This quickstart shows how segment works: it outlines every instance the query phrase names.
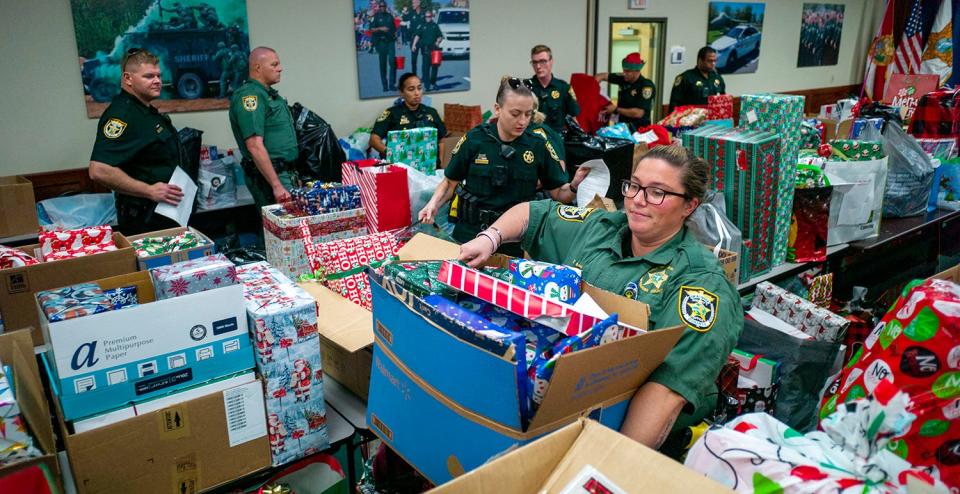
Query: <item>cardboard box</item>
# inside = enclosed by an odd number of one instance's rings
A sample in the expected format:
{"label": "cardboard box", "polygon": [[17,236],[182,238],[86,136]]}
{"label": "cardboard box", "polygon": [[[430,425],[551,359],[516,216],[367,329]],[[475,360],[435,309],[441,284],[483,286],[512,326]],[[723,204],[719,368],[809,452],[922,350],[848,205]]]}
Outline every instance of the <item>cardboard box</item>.
{"label": "cardboard box", "polygon": [[[476,468],[512,446],[525,444],[586,414],[613,428],[619,427],[634,393],[669,352],[684,330],[680,327],[662,329],[566,355],[558,360],[549,387],[535,416],[525,429],[520,413],[517,363],[509,356],[501,356],[468,343],[441,328],[450,322],[431,307],[393,283],[371,276],[375,338],[367,417],[373,432],[427,478],[438,484]],[[606,312],[619,314],[622,322],[641,329],[647,328],[648,306],[587,285],[583,288]],[[438,259],[455,257],[456,244],[420,252]],[[496,257],[493,261],[502,263],[506,258]]]}
{"label": "cardboard box", "polygon": [[59,425],[78,494],[123,492],[143,494],[154,493],[196,493],[269,467],[271,458],[265,420],[261,381],[255,381],[237,387],[177,404],[166,408],[83,433],[72,434],[64,424],[62,412],[57,405]]}
{"label": "cardboard box", "polygon": [[[48,322],[44,316],[41,320],[44,337],[49,344],[47,354],[51,372],[51,384],[60,400],[64,418],[72,420],[127,406],[131,403],[172,392],[176,390],[253,368],[253,352],[248,332],[242,285],[238,284],[164,300],[154,300],[154,289],[149,272],[142,271],[95,281],[104,289],[135,285],[140,305],[56,322]],[[35,310],[41,311],[39,303],[34,300]]]}
{"label": "cardboard box", "polygon": [[368,400],[368,394],[372,363],[372,351],[371,347],[365,347],[353,352],[348,351],[327,338],[321,335],[320,340],[321,359],[326,377],[331,377],[365,401]]}
{"label": "cardboard box", "polygon": [[294,218],[282,217],[276,214],[281,205],[271,205],[262,207],[261,212],[267,261],[280,272],[295,281],[299,276],[312,273],[301,231],[301,223],[305,221],[311,233],[313,244],[320,244],[328,241],[366,235],[368,231],[365,212],[362,208]]}
{"label": "cardboard box", "polygon": [[162,254],[144,257],[137,257],[139,270],[146,270],[157,267],[200,258],[208,256],[216,253],[216,247],[213,241],[205,235],[192,227],[178,227],[176,228],[166,229],[132,236],[127,239],[132,243],[142,238],[172,236],[181,234],[189,229],[192,232],[206,243],[193,248]]}
{"label": "cardboard box", "polygon": [[723,269],[727,279],[736,287],[738,283],[739,275],[739,266],[738,255],[731,251],[721,249],[718,257],[718,261]]}
{"label": "cardboard box", "polygon": [[[464,493],[495,493],[499,494],[607,492],[639,493],[662,492],[731,493],[729,489],[653,450],[592,420],[581,419],[576,422],[505,455],[477,469],[432,490],[431,494]],[[586,486],[570,491],[576,479],[581,486],[588,481],[601,488],[589,491]],[[584,472],[595,473],[584,478]]]}
{"label": "cardboard box", "polygon": [[931,277],[931,279],[940,279],[952,281],[956,283],[960,283],[960,264],[951,268],[945,270]]}
{"label": "cardboard box", "polygon": [[6,237],[38,232],[39,227],[32,181],[20,176],[0,177],[0,211],[4,211],[0,216],[0,237]]}
{"label": "cardboard box", "polygon": [[445,168],[449,162],[454,148],[459,141],[465,134],[465,132],[451,132],[447,136],[441,139],[441,143],[443,148],[443,152],[439,164],[440,168]]}
{"label": "cardboard box", "polygon": [[21,413],[34,440],[34,446],[44,453],[43,456],[0,467],[0,476],[4,476],[20,469],[41,464],[45,465],[55,477],[58,487],[61,483],[56,446],[50,419],[50,413],[33,350],[33,345],[30,329],[25,329],[0,334],[0,361],[12,367],[17,398]]}
{"label": "cardboard box", "polygon": [[[136,255],[128,240],[121,233],[113,232],[113,238],[118,250],[89,256],[42,263],[29,266],[0,270],[0,310],[6,327],[17,328],[33,327],[33,340],[35,345],[42,345],[44,342],[34,296],[37,291],[45,290],[138,271]],[[35,244],[18,248],[31,256],[38,257],[39,244]]]}

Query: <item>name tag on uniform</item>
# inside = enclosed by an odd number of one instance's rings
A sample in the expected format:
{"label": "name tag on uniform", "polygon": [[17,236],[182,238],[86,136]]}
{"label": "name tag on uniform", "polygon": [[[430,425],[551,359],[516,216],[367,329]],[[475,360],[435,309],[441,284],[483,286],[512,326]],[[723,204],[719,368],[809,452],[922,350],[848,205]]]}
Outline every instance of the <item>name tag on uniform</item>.
{"label": "name tag on uniform", "polygon": [[489,160],[487,158],[485,154],[478,154],[474,162],[476,164],[489,164]]}

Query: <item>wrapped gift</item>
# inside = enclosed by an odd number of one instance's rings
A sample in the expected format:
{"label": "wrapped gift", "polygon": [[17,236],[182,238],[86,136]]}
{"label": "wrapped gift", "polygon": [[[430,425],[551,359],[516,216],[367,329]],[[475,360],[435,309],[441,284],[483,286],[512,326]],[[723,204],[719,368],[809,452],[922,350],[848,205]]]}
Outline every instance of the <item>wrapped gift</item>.
{"label": "wrapped gift", "polygon": [[389,131],[387,136],[386,149],[386,159],[393,163],[402,163],[431,176],[436,169],[438,160],[437,137],[437,129],[433,127],[422,127],[410,129]]}
{"label": "wrapped gift", "polygon": [[805,119],[801,122],[800,132],[801,138],[801,149],[818,149],[823,142],[825,129],[824,124],[819,120],[815,118]]}
{"label": "wrapped gift", "polygon": [[103,292],[110,300],[114,310],[135,306],[139,303],[136,286],[131,285],[103,291]]}
{"label": "wrapped gift", "polygon": [[114,305],[111,299],[94,283],[82,283],[76,285],[38,292],[36,296],[42,310],[51,323],[104,312],[114,309]]}
{"label": "wrapped gift", "polygon": [[837,341],[842,339],[849,324],[847,320],[800,297],[768,282],[762,282],[756,286],[756,292],[752,302],[752,307],[761,309],[818,341]]}
{"label": "wrapped gift", "polygon": [[0,364],[0,466],[7,465],[31,458],[43,455],[33,444],[33,439],[28,430],[26,422],[21,414],[13,386],[13,378],[10,367]]}
{"label": "wrapped gift", "polygon": [[736,395],[740,406],[740,413],[765,412],[774,415],[777,395],[781,380],[779,362],[748,352],[738,349],[734,349],[730,356],[739,363],[739,370]]}
{"label": "wrapped gift", "polygon": [[441,283],[437,280],[439,273],[441,261],[406,262],[402,261],[388,263],[384,267],[384,277],[389,279],[405,290],[421,298],[431,294],[438,294],[448,296],[454,296],[457,291]]}
{"label": "wrapped gift", "polygon": [[573,304],[580,297],[581,271],[576,268],[548,263],[521,259],[511,259],[509,263],[509,271],[512,276],[512,282],[516,285],[554,301]]}
{"label": "wrapped gift", "polygon": [[266,408],[271,447],[274,466],[279,465],[325,449],[328,445],[323,394],[323,380],[317,324],[317,307],[315,299],[266,262],[243,265],[237,269],[237,276],[243,287],[248,323],[256,349],[258,369],[264,380]]}
{"label": "wrapped gift", "polygon": [[733,96],[728,94],[718,94],[716,95],[709,95],[707,104],[709,113],[709,119],[714,120],[733,119]]}
{"label": "wrapped gift", "polygon": [[863,141],[851,139],[836,139],[829,141],[832,149],[831,159],[842,161],[864,161],[880,159],[886,156],[883,151],[881,142],[871,141]]}
{"label": "wrapped gift", "polygon": [[851,401],[868,396],[877,396],[881,383],[891,383],[908,394],[911,403],[910,410],[917,418],[888,447],[897,455],[918,466],[938,465],[943,481],[953,487],[960,486],[960,456],[957,452],[960,434],[960,388],[957,369],[960,352],[960,286],[948,280],[933,279],[921,282],[917,280],[907,285],[897,300],[866,339],[862,348],[855,353],[825,397],[819,414],[824,419]]}
{"label": "wrapped gift", "polygon": [[108,225],[92,227],[71,230],[53,231],[41,231],[39,235],[40,252],[42,261],[50,261],[90,255],[116,250],[112,235],[112,228]]}
{"label": "wrapped gift", "polygon": [[792,207],[794,179],[797,161],[797,155],[801,145],[800,127],[804,116],[804,96],[773,94],[742,95],[740,102],[740,125],[745,128],[778,134],[780,138],[780,149],[777,174],[777,179],[773,184],[776,191],[776,201],[772,203],[775,220],[775,235],[773,243],[772,266],[782,264],[786,257]]}
{"label": "wrapped gift", "polygon": [[333,182],[308,182],[306,186],[292,189],[290,192],[293,202],[300,211],[299,216],[318,215],[340,211],[354,210],[361,207],[360,188],[356,185],[345,185]]}
{"label": "wrapped gift", "polygon": [[734,419],[723,426],[708,429],[689,451],[684,465],[738,492],[804,492],[907,493],[907,481],[915,481],[937,492],[946,492],[946,487],[936,474],[902,459],[889,449],[891,440],[914,423],[914,415],[907,411],[908,397],[895,391],[882,394],[875,399],[857,401],[840,408],[822,423],[823,430],[802,434],[765,413],[753,413]]}
{"label": "wrapped gift", "polygon": [[[372,297],[366,271],[367,267],[380,268],[388,261],[396,258],[397,252],[401,245],[394,232],[380,232],[366,236],[326,242],[315,246],[311,243],[307,244],[308,257],[315,272],[321,273],[322,278],[328,288],[370,311]],[[316,253],[310,253],[315,247]]]}
{"label": "wrapped gift", "polygon": [[819,168],[808,165],[798,165],[798,169],[794,197],[787,256],[788,262],[821,262],[826,260],[830,206],[833,189]]}
{"label": "wrapped gift", "polygon": [[21,250],[0,245],[0,269],[6,269],[27,266],[39,263],[39,261]]}
{"label": "wrapped gift", "polygon": [[626,123],[617,123],[617,124],[601,127],[596,134],[598,136],[616,139],[627,140],[633,142],[634,140],[632,136],[633,134]]}
{"label": "wrapped gift", "polygon": [[407,227],[412,222],[407,171],[405,167],[386,165],[382,166],[377,163],[355,162],[344,162],[341,169],[344,184],[360,185],[362,206],[365,211],[369,231],[372,233]]}
{"label": "wrapped gift", "polygon": [[854,120],[851,128],[849,137],[852,139],[859,139],[868,126],[872,125],[878,132],[882,132],[885,122],[884,118],[877,117],[875,118],[858,118]]}
{"label": "wrapped gift", "polygon": [[[302,215],[300,211],[289,209],[282,205],[273,205],[262,208],[261,212],[267,261],[286,276],[294,280],[312,272],[303,240],[304,235],[308,235],[314,244],[340,239],[366,235],[368,231],[364,209],[360,208],[315,215]],[[310,233],[304,233],[304,226]]]}
{"label": "wrapped gift", "polygon": [[911,121],[910,133],[916,137],[927,138],[944,138],[953,139],[960,147],[960,88],[949,89],[945,88],[928,93],[920,98]]}
{"label": "wrapped gift", "polygon": [[668,128],[685,128],[696,127],[702,124],[711,117],[708,109],[704,107],[692,106],[685,106],[679,107],[659,122],[658,124]]}
{"label": "wrapped gift", "polygon": [[161,300],[210,290],[238,283],[235,265],[222,254],[217,254],[197,259],[154,268],[150,272],[156,294],[157,299]]}
{"label": "wrapped gift", "polygon": [[149,237],[133,240],[131,243],[139,257],[147,257],[190,249],[205,245],[207,241],[188,229],[179,234],[167,236]]}

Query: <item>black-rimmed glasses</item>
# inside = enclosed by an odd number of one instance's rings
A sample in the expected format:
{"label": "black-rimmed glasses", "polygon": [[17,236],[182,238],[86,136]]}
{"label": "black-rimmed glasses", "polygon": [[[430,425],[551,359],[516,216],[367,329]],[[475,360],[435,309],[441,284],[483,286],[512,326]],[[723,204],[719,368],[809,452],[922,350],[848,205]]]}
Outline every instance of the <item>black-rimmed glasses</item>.
{"label": "black-rimmed glasses", "polygon": [[688,199],[689,195],[667,191],[660,188],[651,186],[645,187],[629,180],[622,180],[621,192],[624,197],[630,199],[635,198],[640,191],[643,191],[645,201],[650,204],[654,205],[658,205],[662,204],[667,196],[676,196]]}

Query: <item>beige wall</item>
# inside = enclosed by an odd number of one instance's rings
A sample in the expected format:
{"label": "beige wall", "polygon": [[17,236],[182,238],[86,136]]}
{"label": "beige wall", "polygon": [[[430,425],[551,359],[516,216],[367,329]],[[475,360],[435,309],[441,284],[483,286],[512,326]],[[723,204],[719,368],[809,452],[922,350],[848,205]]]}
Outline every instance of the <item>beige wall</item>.
{"label": "beige wall", "polygon": [[[69,0],[35,0],[31,2],[0,0],[0,43],[7,58],[0,72],[3,90],[3,108],[0,123],[0,176],[87,166],[97,124],[85,114]],[[297,100],[326,118],[341,137],[359,126],[369,126],[390,100],[358,100],[350,0],[247,0],[251,45],[267,44],[277,49],[285,68],[284,79],[277,89],[292,103]],[[491,106],[499,76],[506,74],[530,74],[528,49],[537,42],[551,45],[557,58],[555,72],[564,78],[586,68],[587,0],[472,0],[471,5],[472,42],[471,91],[433,95],[434,105],[442,108],[444,101]],[[840,61],[836,67],[795,69],[802,0],[768,0],[759,70],[756,74],[727,77],[729,92],[737,94],[749,91],[798,89],[859,83],[864,51],[876,23],[876,7],[865,7],[871,0],[835,0],[847,5]],[[650,0],[651,8],[645,11],[627,11],[626,0],[601,0],[599,67],[606,67],[608,17],[668,17],[667,47],[679,44],[694,52],[705,40],[707,10],[705,1],[683,0]],[[172,114],[175,126],[203,129],[205,143],[234,146],[225,111]],[[665,79],[670,82],[682,67],[667,65]]]}

